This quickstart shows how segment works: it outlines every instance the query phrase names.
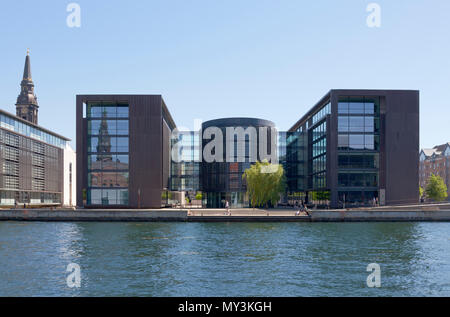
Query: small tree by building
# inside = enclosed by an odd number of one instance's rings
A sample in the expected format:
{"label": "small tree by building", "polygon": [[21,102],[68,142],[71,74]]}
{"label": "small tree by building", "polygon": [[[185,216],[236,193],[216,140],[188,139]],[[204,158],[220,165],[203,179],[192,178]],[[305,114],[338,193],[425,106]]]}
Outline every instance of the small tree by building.
{"label": "small tree by building", "polygon": [[447,187],[441,177],[437,175],[431,174],[431,175],[428,180],[428,183],[425,190],[427,197],[433,200],[437,201],[441,201],[445,200],[448,196],[447,191]]}
{"label": "small tree by building", "polygon": [[284,192],[286,185],[283,166],[276,164],[272,164],[266,161],[262,162],[257,162],[248,169],[245,170],[242,178],[247,182],[247,193],[252,207],[267,207],[269,203],[275,205],[280,199],[280,194]]}

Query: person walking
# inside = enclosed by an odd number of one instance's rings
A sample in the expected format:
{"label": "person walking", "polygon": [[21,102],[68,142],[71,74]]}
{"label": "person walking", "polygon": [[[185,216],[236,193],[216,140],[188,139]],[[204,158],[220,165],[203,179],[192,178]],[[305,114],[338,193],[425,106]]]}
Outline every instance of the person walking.
{"label": "person walking", "polygon": [[226,200],[225,206],[227,215],[231,215],[230,211],[229,210],[229,202]]}

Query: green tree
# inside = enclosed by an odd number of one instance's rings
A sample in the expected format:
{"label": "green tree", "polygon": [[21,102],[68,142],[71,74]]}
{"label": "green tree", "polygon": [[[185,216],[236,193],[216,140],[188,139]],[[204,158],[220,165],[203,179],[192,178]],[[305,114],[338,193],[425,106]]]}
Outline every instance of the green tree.
{"label": "green tree", "polygon": [[425,191],[428,197],[432,199],[437,201],[441,201],[445,200],[448,196],[447,191],[447,187],[444,182],[442,178],[440,176],[432,174],[429,178],[428,181]]}
{"label": "green tree", "polygon": [[267,207],[270,202],[273,206],[280,200],[280,193],[284,193],[286,185],[284,171],[283,167],[278,164],[272,164],[264,161],[262,162],[257,162],[248,169],[245,170],[242,178],[247,182],[247,193],[252,207]]}
{"label": "green tree", "polygon": [[202,200],[202,193],[198,192],[195,197],[196,200]]}
{"label": "green tree", "polygon": [[420,186],[419,187],[419,198],[422,198],[424,193],[424,189]]}

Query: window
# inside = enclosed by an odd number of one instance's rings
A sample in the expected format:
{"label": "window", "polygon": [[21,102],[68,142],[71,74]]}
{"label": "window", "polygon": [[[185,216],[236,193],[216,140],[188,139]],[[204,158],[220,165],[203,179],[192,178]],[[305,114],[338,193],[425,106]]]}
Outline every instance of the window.
{"label": "window", "polygon": [[88,156],[87,160],[88,172],[88,180],[87,205],[128,205],[129,167],[129,136],[128,104],[124,103],[100,102],[94,103],[88,103]]}
{"label": "window", "polygon": [[349,103],[348,112],[350,114],[363,114],[365,113],[365,109],[364,104],[363,102],[351,102]]}
{"label": "window", "polygon": [[3,178],[4,182],[4,187],[8,189],[19,189],[19,178],[16,176],[6,176],[6,174]]}

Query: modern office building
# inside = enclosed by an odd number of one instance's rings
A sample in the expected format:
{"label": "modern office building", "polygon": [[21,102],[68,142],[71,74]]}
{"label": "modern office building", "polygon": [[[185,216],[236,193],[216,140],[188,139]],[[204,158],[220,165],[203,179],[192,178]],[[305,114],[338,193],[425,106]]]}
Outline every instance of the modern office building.
{"label": "modern office building", "polygon": [[176,200],[182,204],[185,196],[193,196],[201,190],[203,206],[209,208],[224,207],[227,200],[232,207],[248,207],[246,184],[241,175],[257,160],[277,161],[284,166],[287,188],[282,202],[302,201],[333,208],[379,204],[388,205],[414,203],[418,202],[419,174],[419,92],[403,90],[331,90],[286,132],[277,132],[272,121],[252,118],[224,118],[204,122],[200,130],[173,133],[176,127],[160,95],[77,95],[77,205],[88,207],[109,207],[156,208],[172,204]]}
{"label": "modern office building", "polygon": [[420,186],[424,189],[426,188],[429,178],[432,174],[440,176],[446,184],[448,190],[448,194],[450,198],[450,142],[444,144],[436,146],[431,149],[422,149],[420,153],[420,165],[419,172]]}
{"label": "modern office building", "polygon": [[[202,149],[203,155],[201,165],[201,177],[200,186],[203,193],[203,198],[207,208],[220,208],[224,207],[227,200],[232,207],[248,207],[248,198],[246,194],[246,184],[242,177],[244,171],[257,161],[262,161],[272,154],[277,155],[276,141],[272,144],[272,134],[276,134],[274,123],[267,120],[252,118],[223,118],[204,122],[202,125]],[[207,154],[210,146],[214,143],[212,160],[208,160]],[[208,129],[218,129],[215,131],[213,130],[209,133]],[[221,146],[221,154],[218,153]]]}
{"label": "modern office building", "polygon": [[160,208],[165,202],[163,193],[168,190],[171,164],[170,145],[171,132],[175,128],[175,124],[164,102],[163,98],[159,95],[76,95],[77,169],[77,206],[89,208],[101,207],[140,208]]}
{"label": "modern office building", "polygon": [[70,205],[70,197],[75,193],[70,191],[70,172],[64,168],[65,164],[69,167],[73,162],[73,154],[68,143],[69,139],[37,125],[38,119],[38,106],[31,74],[30,58],[27,53],[20,93],[17,99],[16,108],[17,116],[0,109],[0,206],[24,205],[38,206],[47,205],[51,206],[64,205]]}
{"label": "modern office building", "polygon": [[288,131],[304,133],[307,140],[304,144],[305,148],[305,166],[300,167],[305,175],[301,175],[298,188],[288,188],[292,192],[306,192],[307,201],[328,200],[331,207],[371,205],[375,201],[382,205],[414,203],[418,202],[419,166],[419,92],[402,90],[331,90],[295,124]]}

